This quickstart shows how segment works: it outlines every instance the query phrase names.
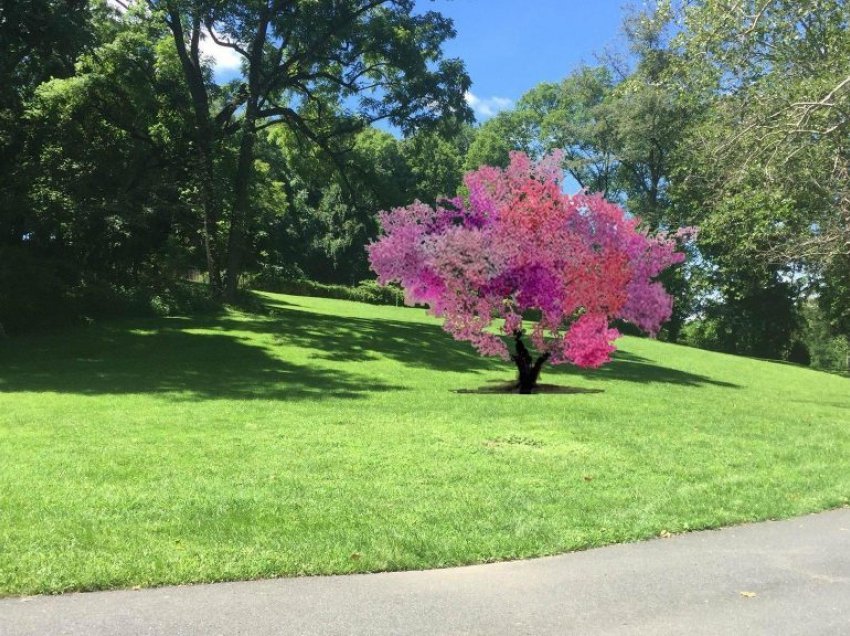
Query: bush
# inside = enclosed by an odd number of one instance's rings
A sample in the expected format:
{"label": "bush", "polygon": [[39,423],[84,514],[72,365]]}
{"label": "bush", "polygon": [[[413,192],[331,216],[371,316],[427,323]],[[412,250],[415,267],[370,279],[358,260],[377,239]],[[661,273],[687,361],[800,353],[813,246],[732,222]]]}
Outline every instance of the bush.
{"label": "bush", "polygon": [[170,280],[152,276],[146,277],[132,285],[120,285],[95,276],[82,274],[58,259],[40,256],[25,247],[0,247],[0,334],[14,335],[26,332],[74,325],[98,319],[134,316],[193,314],[212,311],[221,306],[210,298],[206,285],[177,280]]}
{"label": "bush", "polygon": [[75,282],[74,277],[56,260],[39,258],[30,250],[23,247],[2,247],[0,251],[0,322],[5,332],[11,335],[34,329],[55,327],[73,323],[77,317],[73,300],[69,293]]}
{"label": "bush", "polygon": [[402,305],[404,301],[403,293],[400,288],[392,286],[383,287],[373,280],[362,281],[355,287],[340,285],[320,283],[306,279],[288,279],[275,276],[273,272],[266,271],[253,277],[249,282],[249,287],[256,290],[296,295],[330,298],[355,301],[379,305]]}
{"label": "bush", "polygon": [[806,305],[804,309],[805,325],[802,336],[811,357],[811,366],[818,368],[832,371],[845,372],[850,371],[850,342],[847,337],[836,333],[830,327],[829,322],[817,303],[812,302]]}

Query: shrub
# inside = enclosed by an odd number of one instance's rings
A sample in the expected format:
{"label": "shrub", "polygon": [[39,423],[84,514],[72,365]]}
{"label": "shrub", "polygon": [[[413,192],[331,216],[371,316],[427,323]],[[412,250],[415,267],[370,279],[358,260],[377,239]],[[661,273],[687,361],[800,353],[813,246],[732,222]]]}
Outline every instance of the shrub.
{"label": "shrub", "polygon": [[383,287],[373,280],[362,281],[355,287],[341,285],[321,283],[302,278],[295,279],[279,278],[267,271],[254,277],[249,281],[249,285],[252,289],[287,294],[347,300],[379,305],[402,305],[404,301],[402,290],[395,286]]}
{"label": "shrub", "polygon": [[77,317],[73,300],[69,293],[76,281],[63,267],[61,262],[53,259],[40,258],[29,249],[22,247],[2,247],[0,251],[0,323],[8,334],[12,335],[33,329],[53,327],[73,323]]}

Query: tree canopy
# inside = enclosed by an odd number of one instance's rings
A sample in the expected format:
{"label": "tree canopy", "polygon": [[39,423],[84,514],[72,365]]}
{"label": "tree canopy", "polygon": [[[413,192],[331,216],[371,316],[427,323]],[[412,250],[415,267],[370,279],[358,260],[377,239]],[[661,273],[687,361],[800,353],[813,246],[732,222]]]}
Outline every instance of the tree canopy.
{"label": "tree canopy", "polygon": [[[183,296],[200,305],[237,299],[239,287],[280,279],[309,278],[324,283],[354,284],[371,276],[365,247],[379,235],[378,212],[418,200],[430,206],[463,189],[463,174],[485,165],[506,168],[514,150],[538,160],[558,150],[571,188],[582,188],[621,206],[643,231],[662,232],[686,225],[700,226],[700,241],[686,244],[687,260],[659,275],[676,302],[660,337],[733,352],[784,359],[798,355],[804,339],[817,349],[850,336],[850,170],[848,144],[850,9],[846,0],[695,1],[657,0],[625,14],[622,47],[600,52],[595,63],[565,70],[562,80],[531,86],[512,108],[475,124],[465,99],[471,83],[462,62],[443,53],[455,25],[427,5],[409,0],[24,0],[0,4],[0,81],[0,320],[8,332],[149,306],[176,312]],[[225,52],[238,64],[228,75],[218,72],[209,51]],[[204,281],[206,289],[184,284],[187,278]],[[841,357],[815,353],[812,360]]]}

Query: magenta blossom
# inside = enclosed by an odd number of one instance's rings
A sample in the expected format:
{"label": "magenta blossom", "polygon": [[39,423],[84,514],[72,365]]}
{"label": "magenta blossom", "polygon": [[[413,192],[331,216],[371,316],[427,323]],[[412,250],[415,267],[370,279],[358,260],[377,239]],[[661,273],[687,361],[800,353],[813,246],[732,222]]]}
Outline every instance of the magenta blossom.
{"label": "magenta blossom", "polygon": [[655,277],[684,258],[675,241],[684,234],[651,236],[638,228],[639,221],[599,195],[580,193],[570,196],[561,192],[561,156],[556,153],[535,164],[524,153],[512,153],[508,168],[483,167],[465,175],[467,196],[446,200],[433,207],[419,202],[379,214],[383,235],[368,247],[371,264],[381,283],[398,282],[404,288],[408,304],[428,304],[431,314],[444,318],[444,328],[457,339],[469,341],[484,355],[512,357],[505,342],[492,327],[494,320],[502,319],[501,333],[518,337],[525,328],[523,315],[530,310],[539,311],[539,320],[529,328],[536,350],[556,364],[568,362],[583,367],[597,367],[609,361],[618,332],[608,327],[612,320],[623,319],[654,335],[671,314],[672,300]]}

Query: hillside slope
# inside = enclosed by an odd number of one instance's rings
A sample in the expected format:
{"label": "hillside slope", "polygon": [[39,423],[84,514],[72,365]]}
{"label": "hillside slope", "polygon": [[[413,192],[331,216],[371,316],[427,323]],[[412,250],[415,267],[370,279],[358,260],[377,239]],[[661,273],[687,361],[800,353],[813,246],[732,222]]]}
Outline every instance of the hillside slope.
{"label": "hillside slope", "polygon": [[794,366],[735,357],[635,338],[622,338],[616,361],[601,370],[546,369],[543,382],[591,390],[583,393],[527,396],[461,393],[512,378],[510,364],[477,356],[467,344],[453,341],[423,311],[263,293],[271,311],[259,315],[232,311],[217,317],[133,320],[0,343],[0,595],[277,576],[429,567],[540,555],[681,531],[791,515],[847,504],[850,497],[850,380]]}

